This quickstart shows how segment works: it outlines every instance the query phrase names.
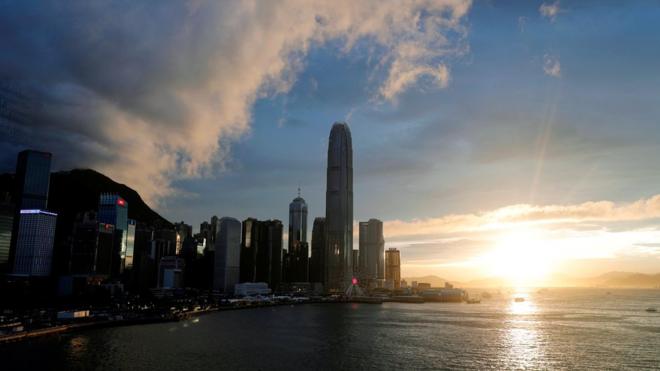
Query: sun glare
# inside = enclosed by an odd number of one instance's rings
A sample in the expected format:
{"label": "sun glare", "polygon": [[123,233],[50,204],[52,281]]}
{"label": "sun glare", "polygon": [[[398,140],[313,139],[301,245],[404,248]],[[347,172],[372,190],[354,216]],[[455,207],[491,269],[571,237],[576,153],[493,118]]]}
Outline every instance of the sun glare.
{"label": "sun glare", "polygon": [[505,279],[511,285],[520,287],[542,285],[547,279],[553,267],[553,260],[548,242],[544,240],[542,231],[526,228],[518,228],[506,232],[499,237],[492,252],[486,255],[484,263],[490,274]]}

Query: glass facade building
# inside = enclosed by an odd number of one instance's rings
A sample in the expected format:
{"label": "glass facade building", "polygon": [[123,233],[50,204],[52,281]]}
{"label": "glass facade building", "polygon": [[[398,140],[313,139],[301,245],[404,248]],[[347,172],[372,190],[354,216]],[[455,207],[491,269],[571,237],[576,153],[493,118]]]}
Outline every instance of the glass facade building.
{"label": "glass facade building", "polygon": [[233,218],[227,217],[219,218],[216,240],[216,246],[214,260],[214,289],[226,294],[233,294],[235,285],[239,282],[241,245],[241,222]]}
{"label": "glass facade building", "polygon": [[353,182],[352,141],[350,129],[346,123],[335,123],[331,130],[328,147],[327,168],[326,211],[325,227],[326,231],[325,272],[324,284],[326,292],[343,292],[351,285],[353,270]]}
{"label": "glass facade building", "polygon": [[20,219],[16,242],[16,249],[14,257],[14,265],[13,274],[20,276],[32,276],[45,277],[51,275],[53,250],[57,214],[35,209],[20,210]]}

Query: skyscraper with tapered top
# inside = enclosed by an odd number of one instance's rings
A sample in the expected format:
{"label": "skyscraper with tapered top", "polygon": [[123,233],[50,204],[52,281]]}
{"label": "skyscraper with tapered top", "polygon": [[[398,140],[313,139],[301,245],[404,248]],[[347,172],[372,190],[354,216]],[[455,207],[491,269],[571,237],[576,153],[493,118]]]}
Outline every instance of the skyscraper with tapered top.
{"label": "skyscraper with tapered top", "polygon": [[325,278],[324,283],[326,292],[343,292],[350,284],[352,279],[353,237],[353,177],[352,154],[352,142],[350,130],[347,124],[338,122],[334,124],[331,130],[328,146],[327,180],[326,197],[326,218],[325,222],[326,240]]}

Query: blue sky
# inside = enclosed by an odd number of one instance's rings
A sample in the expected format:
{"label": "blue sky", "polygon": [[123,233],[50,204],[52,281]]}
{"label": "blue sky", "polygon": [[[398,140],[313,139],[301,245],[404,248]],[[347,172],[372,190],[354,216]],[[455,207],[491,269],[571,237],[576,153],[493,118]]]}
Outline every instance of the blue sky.
{"label": "blue sky", "polygon": [[[407,272],[462,276],[457,271],[487,255],[499,237],[456,235],[443,229],[417,234],[415,220],[433,224],[449,215],[483,217],[496,210],[521,204],[543,207],[589,208],[588,201],[604,201],[626,210],[638,200],[651,202],[660,188],[660,122],[660,3],[652,1],[438,1],[412,2],[409,9],[395,2],[318,4],[289,2],[250,4],[194,2],[176,5],[53,5],[35,10],[31,4],[4,2],[0,28],[2,79],[46,107],[27,125],[3,121],[2,168],[11,171],[15,150],[29,146],[54,151],[56,168],[92,167],[137,188],[166,218],[195,225],[213,215],[287,219],[288,205],[300,184],[312,218],[324,215],[326,141],[333,122],[346,120],[353,135],[355,220],[373,218],[407,224],[409,231],[385,232],[389,241],[401,248]],[[574,259],[592,262],[592,274],[611,269],[658,271],[660,250],[652,247],[658,215],[645,209],[644,216],[572,218],[568,228],[564,216],[543,233],[545,241],[561,241],[590,226],[606,236],[623,238],[605,254],[591,253]],[[641,244],[646,250],[623,256]],[[603,242],[592,233],[594,249]]]}

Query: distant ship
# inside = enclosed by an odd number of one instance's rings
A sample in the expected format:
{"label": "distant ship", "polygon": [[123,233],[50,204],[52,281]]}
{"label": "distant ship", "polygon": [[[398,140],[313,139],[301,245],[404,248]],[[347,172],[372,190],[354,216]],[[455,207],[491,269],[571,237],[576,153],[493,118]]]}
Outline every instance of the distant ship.
{"label": "distant ship", "polygon": [[646,309],[646,312],[650,312],[654,313],[657,312],[657,309],[652,307],[650,307]]}
{"label": "distant ship", "polygon": [[466,301],[467,304],[478,304],[480,303],[480,299],[476,298],[468,298]]}
{"label": "distant ship", "polygon": [[516,302],[524,302],[525,300],[525,298],[521,297],[517,297],[513,300]]}
{"label": "distant ship", "polygon": [[466,294],[464,290],[454,288],[451,284],[445,283],[445,288],[433,288],[422,291],[420,296],[424,299],[425,302],[445,302],[460,303],[464,301],[466,297]]}

